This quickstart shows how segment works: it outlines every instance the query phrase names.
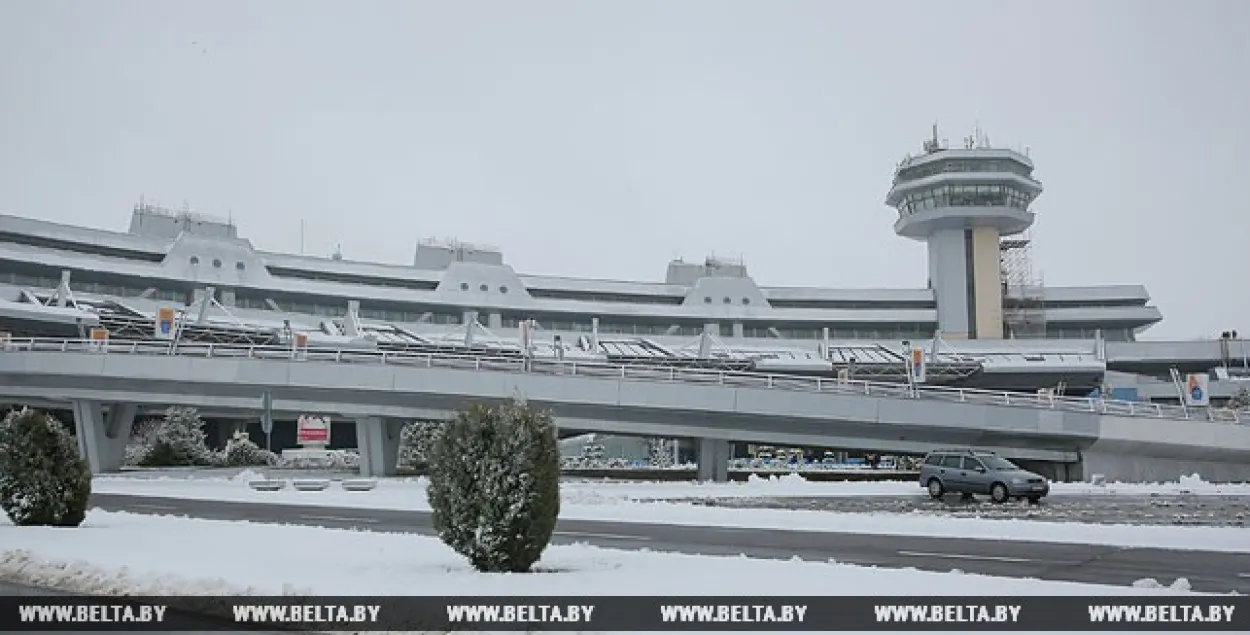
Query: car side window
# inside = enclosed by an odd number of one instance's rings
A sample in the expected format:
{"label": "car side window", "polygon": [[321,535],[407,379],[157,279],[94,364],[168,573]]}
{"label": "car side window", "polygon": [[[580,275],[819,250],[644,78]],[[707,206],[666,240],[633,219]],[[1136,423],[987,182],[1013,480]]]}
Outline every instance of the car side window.
{"label": "car side window", "polygon": [[925,463],[927,465],[935,466],[940,464],[942,459],[941,455],[931,455],[926,458]]}
{"label": "car side window", "polygon": [[962,458],[959,456],[955,456],[953,455],[944,457],[943,462],[943,466],[956,469],[961,469],[961,464]]}
{"label": "car side window", "polygon": [[962,469],[973,471],[986,469],[981,461],[975,458],[965,457],[964,460],[964,468]]}

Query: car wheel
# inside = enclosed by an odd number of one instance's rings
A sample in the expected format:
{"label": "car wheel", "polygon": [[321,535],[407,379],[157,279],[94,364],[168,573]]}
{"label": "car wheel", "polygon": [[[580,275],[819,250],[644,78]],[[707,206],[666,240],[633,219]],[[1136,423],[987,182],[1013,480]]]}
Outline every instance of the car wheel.
{"label": "car wheel", "polygon": [[945,493],[944,487],[938,478],[931,478],[927,484],[927,489],[931,498],[938,499],[942,497]]}
{"label": "car wheel", "polygon": [[1009,493],[1006,487],[1003,483],[996,483],[992,486],[990,494],[991,499],[994,503],[1001,504],[1007,502],[1010,498]]}
{"label": "car wheel", "polygon": [[1041,498],[1040,496],[1028,496],[1028,502],[1032,505],[1036,505],[1040,504]]}

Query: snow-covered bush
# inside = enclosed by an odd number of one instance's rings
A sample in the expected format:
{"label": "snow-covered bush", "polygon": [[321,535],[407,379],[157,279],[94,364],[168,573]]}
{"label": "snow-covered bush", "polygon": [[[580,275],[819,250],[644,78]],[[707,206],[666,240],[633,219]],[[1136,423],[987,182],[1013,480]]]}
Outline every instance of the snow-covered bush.
{"label": "snow-covered bush", "polygon": [[91,490],[91,472],[86,460],[80,457],[76,441],[62,424],[42,411],[24,409],[9,413],[0,424],[0,506],[14,524],[28,526],[34,525],[76,527],[84,521]]}
{"label": "snow-covered bush", "polygon": [[397,467],[400,472],[423,474],[427,471],[429,463],[429,457],[440,433],[445,426],[438,422],[418,422],[407,423],[401,431],[397,462]]}
{"label": "snow-covered bush", "polygon": [[428,496],[433,512],[433,524],[441,540],[469,560],[477,570],[485,572],[526,572],[539,559],[552,537],[559,511],[560,457],[556,429],[552,416],[517,399],[500,407],[474,406],[460,413],[439,436],[430,458]]}
{"label": "snow-covered bush", "polygon": [[151,448],[155,438],[155,433],[161,423],[161,419],[149,419],[138,424],[135,429],[124,450],[123,465],[133,467],[142,465]]}
{"label": "snow-covered bush", "polygon": [[358,471],[360,466],[360,458],[359,451],[355,449],[337,449],[305,453],[300,451],[284,454],[275,454],[271,467],[290,469],[325,470],[336,471]]}
{"label": "snow-covered bush", "polygon": [[359,469],[360,465],[360,455],[358,450],[354,449],[343,449],[332,451],[329,456],[330,460],[330,469],[338,471],[355,471]]}
{"label": "snow-covered bush", "polygon": [[1227,403],[1227,408],[1238,409],[1250,409],[1250,388],[1246,387],[1241,387]]}
{"label": "snow-covered bush", "polygon": [[148,451],[138,463],[147,467],[208,466],[215,464],[213,453],[207,447],[205,434],[203,430],[204,423],[195,408],[172,406],[166,410],[165,417],[156,425]]}
{"label": "snow-covered bush", "polygon": [[220,453],[219,463],[228,467],[241,467],[272,466],[278,463],[277,456],[272,452],[260,447],[250,439],[249,434],[245,431],[239,430],[228,440],[224,451]]}
{"label": "snow-covered bush", "polygon": [[649,455],[649,463],[652,467],[661,468],[667,468],[672,467],[674,460],[674,440],[657,437],[651,437],[647,439]]}

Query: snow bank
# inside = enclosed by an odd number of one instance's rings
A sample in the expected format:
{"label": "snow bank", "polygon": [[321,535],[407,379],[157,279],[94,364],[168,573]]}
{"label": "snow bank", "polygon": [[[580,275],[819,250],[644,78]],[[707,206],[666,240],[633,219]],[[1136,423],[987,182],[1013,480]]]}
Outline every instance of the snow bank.
{"label": "snow bank", "polygon": [[268,476],[262,472],[251,468],[243,470],[237,474],[227,479],[231,482],[244,483],[244,484],[258,480],[267,480]]}
{"label": "snow bank", "polygon": [[[190,582],[184,577],[185,573],[149,573],[137,575],[125,566],[114,569],[102,568],[85,559],[48,560],[29,550],[19,549],[0,552],[0,579],[32,586],[89,594],[112,595],[263,595],[264,593],[253,588],[235,585],[222,578],[200,578]],[[298,594],[297,590],[291,589],[283,595]]]}
{"label": "snow bank", "polygon": [[1145,578],[1132,582],[1133,588],[1150,589],[1155,589],[1168,588],[1173,590],[1185,592],[1191,590],[1191,585],[1187,578],[1177,578],[1171,585],[1165,586],[1157,580],[1153,578]]}
{"label": "snow bank", "polygon": [[865,567],[835,564],[622,551],[578,545],[550,547],[539,565],[546,572],[531,574],[479,574],[437,539],[410,535],[203,520],[93,511],[81,529],[0,526],[0,578],[94,593],[139,594],[412,595],[809,595],[980,595],[997,597],[1016,595],[1184,595],[1187,589],[1166,587],[1121,587]]}

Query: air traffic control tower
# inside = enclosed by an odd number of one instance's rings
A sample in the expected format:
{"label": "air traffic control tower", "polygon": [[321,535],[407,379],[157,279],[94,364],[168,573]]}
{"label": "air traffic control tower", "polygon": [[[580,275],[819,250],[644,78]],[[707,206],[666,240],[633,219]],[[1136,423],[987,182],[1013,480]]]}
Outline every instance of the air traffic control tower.
{"label": "air traffic control tower", "polygon": [[930,284],[936,299],[938,333],[948,339],[1000,339],[1004,337],[1004,277],[1000,252],[1009,247],[1002,238],[1021,234],[1030,228],[1035,218],[1029,206],[1042,191],[1042,184],[1031,177],[1034,167],[1027,155],[1011,150],[992,148],[980,132],[964,140],[963,148],[950,148],[938,139],[936,125],[931,139],[925,142],[923,155],[905,158],[898,166],[886,202],[900,214],[893,228],[898,235],[927,242]]}

